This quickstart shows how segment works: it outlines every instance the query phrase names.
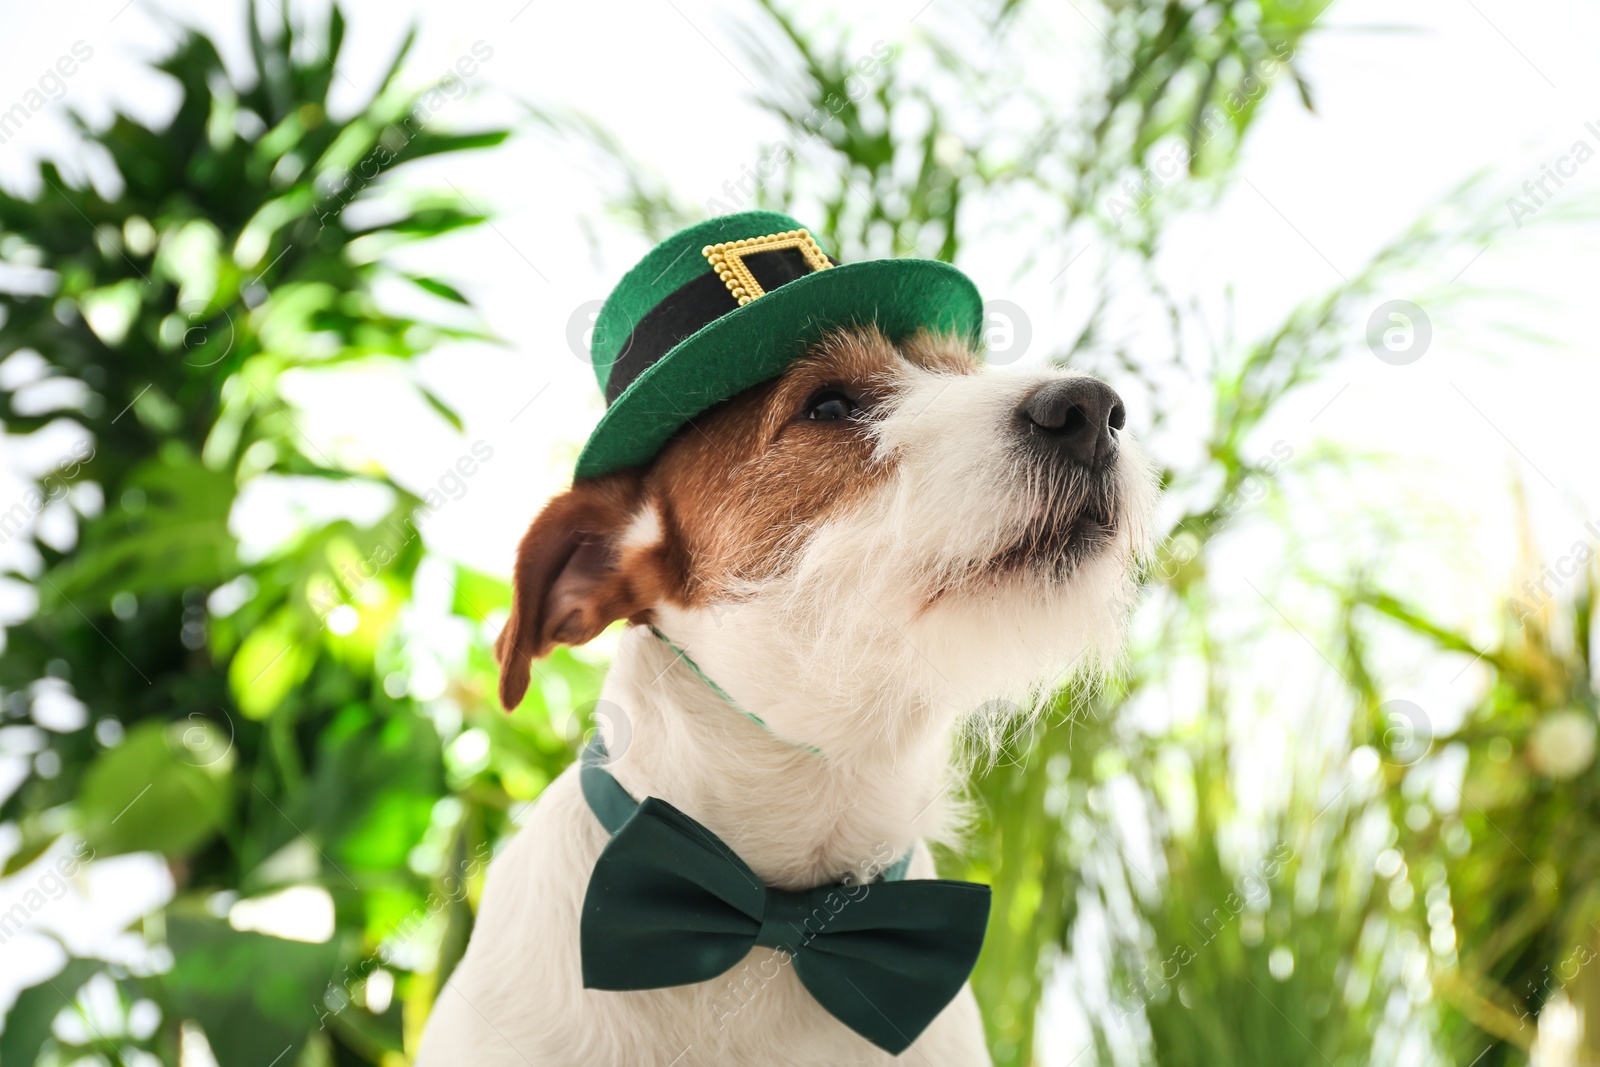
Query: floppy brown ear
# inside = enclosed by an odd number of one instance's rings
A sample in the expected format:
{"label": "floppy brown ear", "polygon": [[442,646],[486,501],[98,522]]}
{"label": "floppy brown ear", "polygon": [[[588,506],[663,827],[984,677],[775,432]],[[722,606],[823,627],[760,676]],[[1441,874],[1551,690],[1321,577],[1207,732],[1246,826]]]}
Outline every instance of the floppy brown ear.
{"label": "floppy brown ear", "polygon": [[496,641],[495,652],[501,669],[499,691],[502,706],[509,711],[519,705],[528,687],[532,660],[547,655],[556,644],[580,645],[592,639],[613,621],[636,614],[651,606],[619,567],[619,539],[637,513],[644,495],[638,475],[625,471],[578,483],[546,505],[531,525],[519,544],[512,582],[512,606],[509,620]]}

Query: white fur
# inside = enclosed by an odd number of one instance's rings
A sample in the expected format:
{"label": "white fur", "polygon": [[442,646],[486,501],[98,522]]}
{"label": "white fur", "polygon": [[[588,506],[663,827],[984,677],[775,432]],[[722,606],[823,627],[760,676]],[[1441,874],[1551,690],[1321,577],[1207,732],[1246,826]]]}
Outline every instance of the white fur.
{"label": "white fur", "polygon": [[[627,717],[627,735],[608,722],[615,777],[636,797],[660,796],[712,829],[771,886],[799,889],[867,873],[914,849],[911,877],[935,877],[926,841],[952,839],[961,817],[951,750],[963,720],[996,696],[1029,703],[1033,691],[1114,655],[1154,494],[1148,465],[1125,436],[1118,464],[1119,524],[1116,541],[1066,575],[1018,573],[995,579],[963,579],[1037,522],[1044,497],[1031,461],[1016,447],[1010,419],[1027,390],[1056,375],[991,371],[962,377],[912,369],[890,411],[875,422],[879,459],[894,469],[864,502],[809,529],[779,577],[745,585],[731,601],[709,609],[657,608],[657,624],[744,708],[761,716],[770,732],[731,709],[644,627],[625,632],[601,696]],[[825,1013],[796,980],[780,954],[756,948],[742,965],[713,982],[630,994],[581,989],[577,927],[587,878],[607,837],[586,806],[571,768],[546,790],[517,835],[493,862],[468,953],[439,996],[423,1040],[418,1067],[442,1065],[863,1065],[897,1063]],[[967,988],[901,1058],[901,1062],[966,1067],[989,1062],[975,1001]],[[641,517],[628,532],[631,544],[661,529],[655,516]]]}

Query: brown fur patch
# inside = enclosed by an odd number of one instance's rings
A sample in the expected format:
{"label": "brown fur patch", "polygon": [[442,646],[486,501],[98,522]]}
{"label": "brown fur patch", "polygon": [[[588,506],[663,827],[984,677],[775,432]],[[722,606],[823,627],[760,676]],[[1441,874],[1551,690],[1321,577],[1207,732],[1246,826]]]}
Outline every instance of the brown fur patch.
{"label": "brown fur patch", "polygon": [[[687,558],[686,583],[675,602],[688,606],[713,600],[743,582],[760,581],[779,573],[813,528],[834,512],[852,506],[892,471],[891,463],[876,459],[868,419],[894,398],[905,382],[908,364],[943,373],[971,373],[978,365],[967,347],[920,335],[896,348],[873,328],[839,332],[820,342],[780,378],[747,391],[696,418],[673,439],[645,476],[647,496],[663,514],[669,539],[677,541]],[[860,398],[862,418],[841,424],[806,420],[806,402],[825,387],[841,387]]]}
{"label": "brown fur patch", "polygon": [[[904,386],[910,365],[944,374],[974,373],[979,363],[963,343],[920,334],[896,348],[872,327],[836,333],[818,343],[781,377],[752,388],[696,417],[678,432],[649,467],[579,483],[546,506],[520,542],[515,572],[513,612],[495,647],[502,666],[501,695],[505,707],[515,707],[527,689],[530,661],[547,654],[555,643],[582,644],[619,617],[647,623],[653,604],[702,605],[747,583],[778,575],[817,523],[855,503],[891,472],[893,462],[875,459],[869,419]],[[861,417],[846,421],[808,421],[807,400],[829,386],[860,398]],[[654,534],[632,544],[630,529]],[[647,516],[652,510],[659,527],[652,531]]]}

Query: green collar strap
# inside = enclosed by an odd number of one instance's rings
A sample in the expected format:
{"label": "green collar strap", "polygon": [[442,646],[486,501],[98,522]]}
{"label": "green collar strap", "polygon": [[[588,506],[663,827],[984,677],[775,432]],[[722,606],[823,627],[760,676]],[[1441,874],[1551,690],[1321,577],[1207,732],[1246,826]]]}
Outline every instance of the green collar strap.
{"label": "green collar strap", "polygon": [[[608,759],[602,740],[596,735],[581,755],[580,782],[581,790],[591,811],[607,832],[613,836],[618,834],[640,805],[604,767]],[[899,881],[905,879],[913,854],[909,852],[881,872],[875,881]]]}
{"label": "green collar strap", "polygon": [[905,880],[909,854],[871,883],[832,883],[797,893],[766,886],[733,850],[698,822],[657,797],[636,801],[601,765],[604,751],[597,738],[584,758],[579,780],[585,799],[611,838],[597,859],[586,892],[579,928],[584,988],[615,991],[663,988],[709,981],[729,971],[758,946],[784,951],[800,982],[825,1010],[864,1039],[894,1055],[904,1051],[961,990],[981,950],[990,907],[989,886],[949,880]]}
{"label": "green collar strap", "polygon": [[[730,695],[715,682],[689,657],[687,653],[652,624],[650,630],[652,634],[670,648],[689,668],[693,673],[724,701],[741,714],[776,737],[778,736],[763,719],[739,705]],[[809,752],[820,754],[820,749],[811,745],[779,738],[790,744]]]}

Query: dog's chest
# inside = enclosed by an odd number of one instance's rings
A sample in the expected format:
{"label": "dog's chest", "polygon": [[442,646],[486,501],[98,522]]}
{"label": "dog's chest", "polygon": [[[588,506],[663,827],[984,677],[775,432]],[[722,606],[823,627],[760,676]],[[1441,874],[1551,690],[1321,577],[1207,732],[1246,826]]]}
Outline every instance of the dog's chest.
{"label": "dog's chest", "polygon": [[[679,1066],[755,1063],[797,1067],[844,1064],[876,1065],[899,1062],[829,1017],[798,981],[785,953],[759,948],[715,981],[632,993],[582,989],[578,931],[582,903],[592,866],[606,840],[578,791],[576,774],[569,772],[550,785],[514,840],[492,866],[468,954],[438,998],[418,1066],[464,1062],[511,1067],[575,1063]],[[985,1063],[976,1011],[965,992],[913,1047],[936,1063]]]}

